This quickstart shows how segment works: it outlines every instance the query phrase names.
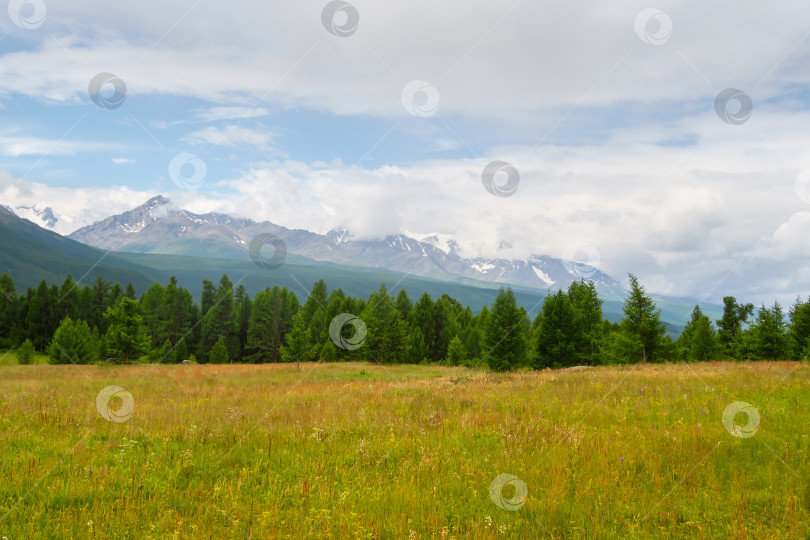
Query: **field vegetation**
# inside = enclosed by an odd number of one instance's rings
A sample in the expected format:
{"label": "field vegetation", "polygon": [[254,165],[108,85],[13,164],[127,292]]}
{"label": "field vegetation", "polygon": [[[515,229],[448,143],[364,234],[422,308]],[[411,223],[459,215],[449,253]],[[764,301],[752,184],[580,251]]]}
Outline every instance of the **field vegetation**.
{"label": "field vegetation", "polygon": [[[796,362],[654,364],[498,373],[459,367],[378,364],[350,362],[295,365],[2,365],[0,375],[0,537],[17,538],[631,538],[805,538],[810,532],[810,369]],[[737,401],[751,405],[728,421],[729,406]],[[513,475],[505,485],[492,482],[503,475]]]}

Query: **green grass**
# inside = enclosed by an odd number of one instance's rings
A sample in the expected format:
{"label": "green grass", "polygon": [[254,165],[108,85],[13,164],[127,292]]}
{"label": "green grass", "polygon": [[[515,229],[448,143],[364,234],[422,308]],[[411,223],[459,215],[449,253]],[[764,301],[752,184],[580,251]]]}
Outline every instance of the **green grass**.
{"label": "green grass", "polygon": [[[0,537],[191,538],[651,538],[807,538],[810,533],[810,369],[797,363],[764,363],[605,367],[565,372],[527,372],[499,375],[457,368],[347,364],[288,366],[2,366],[0,377]],[[134,396],[133,416],[123,423],[107,422],[96,409],[96,395],[109,384],[123,387]],[[502,472],[518,476],[529,488],[525,506],[513,512],[498,508],[489,495],[490,482]],[[733,437],[720,420],[726,407],[736,400],[753,404],[762,416],[759,430],[750,438]]]}
{"label": "green grass", "polygon": [[[15,350],[0,350],[0,366],[18,365],[18,362]],[[37,364],[48,364],[48,355],[45,353],[36,353],[32,363]]]}

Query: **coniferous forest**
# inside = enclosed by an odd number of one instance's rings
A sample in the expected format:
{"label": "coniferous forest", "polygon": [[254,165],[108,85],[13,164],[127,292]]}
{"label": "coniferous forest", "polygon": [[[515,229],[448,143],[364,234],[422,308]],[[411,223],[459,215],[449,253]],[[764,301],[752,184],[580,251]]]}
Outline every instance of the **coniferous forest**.
{"label": "coniferous forest", "polygon": [[79,286],[69,275],[61,285],[42,283],[19,294],[10,275],[0,275],[0,288],[4,301],[0,309],[0,348],[17,348],[21,363],[29,361],[35,351],[47,353],[50,363],[135,362],[172,363],[187,361],[202,363],[242,363],[370,361],[382,364],[407,363],[483,366],[499,371],[527,368],[541,369],[585,365],[717,360],[792,360],[804,358],[810,350],[810,302],[797,299],[786,314],[778,303],[770,307],[739,304],[734,297],[725,297],[722,318],[712,322],[697,306],[677,341],[669,338],[654,301],[631,273],[621,322],[612,323],[603,318],[602,302],[593,283],[583,280],[572,283],[567,291],[550,292],[534,320],[519,306],[511,289],[500,289],[492,305],[476,314],[446,294],[434,299],[426,293],[414,301],[404,289],[393,295],[382,285],[366,299],[349,297],[339,289],[330,291],[323,280],[316,282],[304,304],[287,288],[270,287],[250,298],[243,286],[235,286],[225,274],[217,284],[204,279],[199,303],[173,277],[167,285],[155,284],[139,297],[130,283],[125,287],[98,277],[92,286]]}

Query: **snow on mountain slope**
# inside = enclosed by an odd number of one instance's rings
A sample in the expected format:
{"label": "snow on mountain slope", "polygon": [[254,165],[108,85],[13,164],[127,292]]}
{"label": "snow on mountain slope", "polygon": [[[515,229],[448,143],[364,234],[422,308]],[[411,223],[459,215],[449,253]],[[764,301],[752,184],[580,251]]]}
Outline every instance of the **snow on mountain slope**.
{"label": "snow on mountain slope", "polygon": [[18,216],[29,220],[44,228],[51,229],[51,230],[55,229],[59,220],[51,207],[39,208],[36,204],[29,206],[19,206],[13,209],[13,212]]}
{"label": "snow on mountain slope", "polygon": [[532,269],[539,278],[549,286],[555,285],[555,281],[551,278],[544,272],[535,266],[533,264]]}

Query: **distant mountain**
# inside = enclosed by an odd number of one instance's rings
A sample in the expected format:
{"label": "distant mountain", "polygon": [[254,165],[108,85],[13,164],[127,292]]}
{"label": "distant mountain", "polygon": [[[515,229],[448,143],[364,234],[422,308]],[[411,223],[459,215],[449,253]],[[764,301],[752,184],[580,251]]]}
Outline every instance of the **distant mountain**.
{"label": "distant mountain", "polygon": [[[82,285],[91,284],[98,276],[123,285],[132,282],[137,292],[142,293],[155,282],[167,283],[172,275],[199,300],[203,279],[215,281],[227,273],[235,284],[244,286],[251,296],[266,288],[277,285],[292,290],[303,302],[316,281],[323,279],[331,289],[340,288],[350,296],[366,298],[384,282],[393,294],[404,288],[414,300],[426,292],[436,299],[445,293],[477,311],[493,301],[497,293],[497,285],[485,282],[462,284],[405,275],[381,269],[350,267],[318,262],[295,255],[288,255],[282,267],[272,271],[255,265],[252,261],[168,255],[125,253],[100,250],[56,234],[17,216],[5,206],[0,205],[0,274],[7,273],[12,276],[20,293],[44,280],[50,284],[60,284],[69,273]],[[543,293],[516,287],[516,298],[531,314],[536,314],[543,300]]]}
{"label": "distant mountain", "polygon": [[4,207],[10,210],[16,215],[29,220],[44,228],[53,230],[56,226],[59,220],[51,207],[39,208],[36,204],[29,206],[19,206],[13,209],[9,207]]}
{"label": "distant mountain", "polygon": [[465,282],[473,280],[524,286],[543,290],[565,288],[573,281],[583,277],[595,282],[602,295],[619,297],[623,294],[621,283],[593,267],[540,255],[517,261],[499,258],[462,258],[458,252],[458,245],[451,236],[435,234],[418,239],[404,234],[387,236],[380,239],[356,239],[347,230],[333,230],[324,235],[298,229],[290,229],[268,222],[257,222],[216,213],[196,214],[175,206],[166,197],[158,196],[131,210],[77,230],[69,238],[98,248],[137,253],[171,254],[248,260],[250,241],[259,233],[271,233],[284,241],[289,253],[319,261],[358,267],[371,267],[448,281]]}

